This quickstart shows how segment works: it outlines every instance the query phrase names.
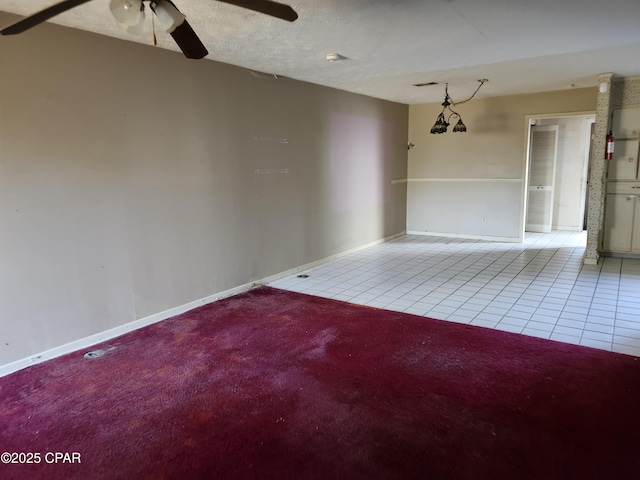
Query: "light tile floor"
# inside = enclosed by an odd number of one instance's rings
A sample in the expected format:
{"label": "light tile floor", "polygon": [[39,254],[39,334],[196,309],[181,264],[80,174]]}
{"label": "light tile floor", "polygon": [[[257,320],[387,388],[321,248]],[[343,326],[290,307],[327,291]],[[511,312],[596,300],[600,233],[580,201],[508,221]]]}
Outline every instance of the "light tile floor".
{"label": "light tile floor", "polygon": [[583,265],[582,261],[585,248],[586,232],[555,231],[548,234],[528,234],[525,243],[507,243],[425,236],[409,235],[347,255],[308,270],[270,282],[274,287],[376,307],[456,322],[491,328],[640,356],[640,260],[604,257],[597,266]]}

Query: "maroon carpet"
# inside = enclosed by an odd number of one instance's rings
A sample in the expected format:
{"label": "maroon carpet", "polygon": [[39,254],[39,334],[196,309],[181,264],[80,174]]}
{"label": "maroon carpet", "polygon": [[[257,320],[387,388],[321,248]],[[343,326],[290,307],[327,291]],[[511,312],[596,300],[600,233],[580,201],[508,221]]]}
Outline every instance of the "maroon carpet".
{"label": "maroon carpet", "polygon": [[101,344],[104,356],[86,360],[80,352],[32,367],[0,379],[0,452],[24,453],[17,461],[40,458],[37,464],[0,464],[0,479],[83,478],[355,479],[407,478],[426,479],[640,479],[640,361],[634,357],[376,309],[261,287]]}

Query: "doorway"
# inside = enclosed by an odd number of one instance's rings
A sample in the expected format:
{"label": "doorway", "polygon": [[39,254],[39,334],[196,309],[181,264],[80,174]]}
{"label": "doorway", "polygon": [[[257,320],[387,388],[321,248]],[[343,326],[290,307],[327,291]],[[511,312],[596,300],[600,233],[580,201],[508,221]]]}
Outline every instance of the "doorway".
{"label": "doorway", "polygon": [[525,225],[525,231],[533,232],[548,233],[552,231],[553,217],[557,153],[559,125],[540,125],[536,124],[530,126],[529,170],[527,192],[527,209]]}
{"label": "doorway", "polygon": [[565,115],[527,116],[527,147],[526,151],[525,180],[523,185],[522,236],[523,242],[527,232],[539,232],[548,233],[554,230],[579,231],[587,229],[584,221],[587,203],[592,127],[595,121],[595,112]]}

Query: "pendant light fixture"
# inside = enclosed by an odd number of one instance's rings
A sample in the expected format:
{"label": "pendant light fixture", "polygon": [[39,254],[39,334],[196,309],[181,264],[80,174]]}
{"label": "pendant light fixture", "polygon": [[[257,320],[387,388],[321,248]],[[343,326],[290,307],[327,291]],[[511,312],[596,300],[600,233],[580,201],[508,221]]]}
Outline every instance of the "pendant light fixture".
{"label": "pendant light fixture", "polygon": [[484,83],[488,81],[487,79],[479,79],[478,81],[480,84],[469,98],[463,101],[455,102],[452,100],[448,93],[448,82],[445,86],[445,97],[442,104],[443,108],[430,131],[431,134],[438,134],[445,133],[450,124],[451,117],[457,117],[458,121],[453,128],[453,132],[467,132],[467,127],[463,122],[460,114],[452,109],[451,106],[455,106],[466,102],[472,99]]}
{"label": "pendant light fixture", "polygon": [[142,0],[111,0],[109,7],[119,26],[130,33],[137,34],[142,33],[144,25],[145,14],[144,13],[144,5]]}
{"label": "pendant light fixture", "polygon": [[[110,0],[110,9],[118,24],[124,29],[131,33],[141,33],[143,29],[145,16],[143,0]],[[185,22],[186,17],[175,6],[170,0],[150,0],[150,7],[158,18],[159,22],[167,33],[172,33]]]}
{"label": "pendant light fixture", "polygon": [[185,22],[186,16],[181,13],[170,0],[152,0],[150,3],[150,7],[156,15],[160,23],[167,33],[172,33]]}

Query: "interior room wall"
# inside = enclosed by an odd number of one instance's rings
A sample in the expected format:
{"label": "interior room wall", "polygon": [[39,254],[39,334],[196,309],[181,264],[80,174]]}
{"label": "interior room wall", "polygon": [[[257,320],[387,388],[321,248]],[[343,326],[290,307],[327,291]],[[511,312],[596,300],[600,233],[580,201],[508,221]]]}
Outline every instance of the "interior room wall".
{"label": "interior room wall", "polygon": [[595,127],[588,203],[588,233],[585,257],[585,264],[598,264],[602,239],[602,228],[604,224],[604,210],[606,187],[607,166],[604,157],[605,139],[607,133],[611,127],[610,122],[612,108],[635,105],[640,105],[640,77],[632,77],[626,78],[614,77],[612,73],[604,73],[599,76],[599,83],[601,87],[598,92],[597,111]]}
{"label": "interior room wall", "polygon": [[[221,292],[403,232],[406,219],[406,184],[390,182],[406,176],[408,112],[407,106],[286,79],[258,77],[243,69],[213,62],[187,60],[180,54],[47,24],[15,37],[4,37],[0,43],[0,306],[0,366]],[[0,13],[1,24],[8,24],[16,18]]]}
{"label": "interior room wall", "polygon": [[537,125],[559,125],[558,138],[552,228],[559,230],[569,230],[576,231],[583,230],[584,218],[585,188],[588,160],[591,125],[595,120],[595,114],[587,117],[579,116],[544,118],[537,121]]}
{"label": "interior room wall", "polygon": [[[526,115],[595,111],[596,95],[595,87],[534,94],[474,99],[456,109],[461,115],[468,129],[467,133],[449,133],[432,135],[429,131],[442,107],[438,104],[411,105],[409,109],[409,141],[417,146],[408,153],[407,230],[416,233],[443,234],[476,238],[519,239],[522,227],[523,187],[527,128]],[[450,92],[455,102],[458,93],[451,88]]]}

